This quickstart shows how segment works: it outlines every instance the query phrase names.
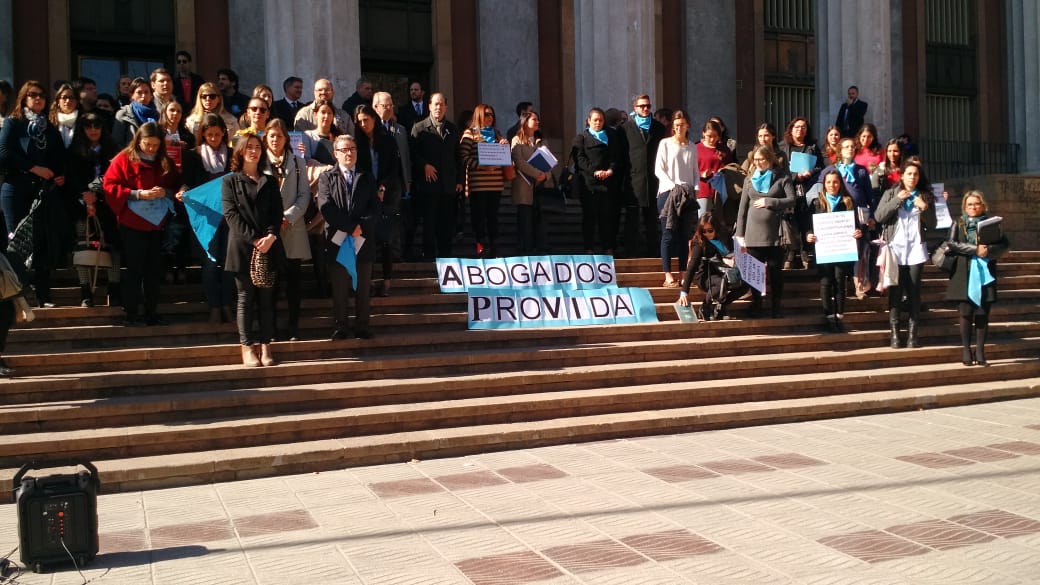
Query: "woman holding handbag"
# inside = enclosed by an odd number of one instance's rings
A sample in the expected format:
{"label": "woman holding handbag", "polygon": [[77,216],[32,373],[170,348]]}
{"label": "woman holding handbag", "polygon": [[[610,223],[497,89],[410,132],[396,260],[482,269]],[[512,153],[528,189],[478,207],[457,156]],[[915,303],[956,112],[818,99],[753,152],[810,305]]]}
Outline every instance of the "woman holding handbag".
{"label": "woman holding handbag", "polygon": [[[232,173],[222,179],[222,204],[229,231],[225,270],[234,274],[238,292],[237,321],[244,366],[275,365],[269,342],[274,336],[274,309],[275,299],[274,276],[284,268],[284,248],[279,236],[284,217],[278,181],[266,173],[269,167],[262,140],[254,134],[244,134],[236,143],[231,156]],[[253,321],[258,312],[260,328],[258,334],[253,332]]]}
{"label": "woman holding handbag", "polygon": [[888,288],[890,315],[890,348],[899,349],[899,329],[902,298],[906,297],[908,301],[908,348],[919,348],[918,330],[923,267],[928,258],[925,246],[925,232],[935,228],[937,222],[933,195],[930,186],[924,178],[918,162],[908,162],[903,167],[899,184],[884,193],[875,213],[876,222],[880,223],[890,262],[897,263],[898,273],[897,281]]}
{"label": "woman holding handbag", "polygon": [[[962,200],[962,216],[951,226],[947,244],[948,254],[954,254],[955,261],[945,298],[958,302],[959,326],[962,345],[962,363],[967,366],[975,365],[988,366],[984,351],[988,330],[991,308],[997,299],[996,272],[998,258],[1006,252],[1009,246],[1006,235],[989,244],[980,243],[978,235],[978,224],[986,218],[988,208],[983,193],[973,190],[965,194]],[[975,332],[975,347],[971,345],[973,328]]]}
{"label": "woman holding handbag", "polygon": [[689,305],[688,295],[692,282],[696,282],[698,286],[704,293],[702,308],[702,318],[706,321],[725,319],[725,308],[747,292],[749,286],[743,282],[735,282],[738,271],[734,274],[732,235],[719,216],[712,212],[707,212],[700,217],[690,241],[690,259],[678,301],[681,306]]}
{"label": "woman holding handbag", "polygon": [[[112,141],[102,117],[90,111],[79,117],[68,153],[66,186],[70,206],[74,212],[77,247],[73,260],[80,286],[82,307],[92,307],[98,272],[103,268],[107,272],[109,306],[121,305],[120,282],[120,250],[117,221],[111,208],[106,202],[102,181],[111,159],[119,152],[116,144]],[[109,261],[103,264],[98,257],[106,253]]]}

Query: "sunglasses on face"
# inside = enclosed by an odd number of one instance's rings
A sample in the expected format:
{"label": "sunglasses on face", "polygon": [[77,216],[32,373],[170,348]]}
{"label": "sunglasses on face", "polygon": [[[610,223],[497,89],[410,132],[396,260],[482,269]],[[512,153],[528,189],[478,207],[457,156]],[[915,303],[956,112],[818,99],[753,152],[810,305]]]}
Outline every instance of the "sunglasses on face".
{"label": "sunglasses on face", "polygon": [[248,109],[252,112],[266,113],[268,112],[268,108],[264,107],[254,106],[249,106]]}
{"label": "sunglasses on face", "polygon": [[216,94],[204,94],[200,97],[203,99],[215,99],[219,96]]}
{"label": "sunglasses on face", "polygon": [[39,92],[27,92],[26,95],[27,98],[38,99],[44,98],[44,94]]}

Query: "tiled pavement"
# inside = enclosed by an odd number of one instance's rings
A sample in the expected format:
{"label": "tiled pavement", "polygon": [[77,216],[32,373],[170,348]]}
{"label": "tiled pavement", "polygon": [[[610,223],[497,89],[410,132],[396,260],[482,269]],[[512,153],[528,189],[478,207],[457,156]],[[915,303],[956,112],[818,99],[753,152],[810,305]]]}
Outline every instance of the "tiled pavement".
{"label": "tiled pavement", "polygon": [[[101,554],[82,573],[96,584],[362,584],[367,585],[664,584],[1019,584],[1040,583],[1040,398],[955,408],[561,446],[184,488],[100,496]],[[0,554],[17,545],[15,507],[0,506]],[[15,584],[72,584],[84,581],[73,568],[49,575],[21,574]]]}

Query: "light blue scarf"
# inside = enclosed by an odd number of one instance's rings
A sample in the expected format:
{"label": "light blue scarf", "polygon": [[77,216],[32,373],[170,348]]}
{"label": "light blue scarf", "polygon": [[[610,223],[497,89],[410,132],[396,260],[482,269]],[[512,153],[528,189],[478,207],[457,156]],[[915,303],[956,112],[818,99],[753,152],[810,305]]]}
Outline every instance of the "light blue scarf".
{"label": "light blue scarf", "polygon": [[490,143],[496,142],[495,130],[492,126],[488,126],[480,129],[480,133],[483,138],[485,142]]}
{"label": "light blue scarf", "polygon": [[598,131],[595,131],[591,129],[588,130],[591,135],[604,144],[608,144],[608,137],[606,131],[602,129]]}
{"label": "light blue scarf", "polygon": [[907,211],[911,211],[914,206],[914,201],[918,195],[918,190],[915,189],[911,192],[909,197],[902,202],[903,207]]}
{"label": "light blue scarf", "polygon": [[762,170],[756,170],[752,176],[752,184],[756,191],[760,193],[766,193],[772,183],[773,174],[772,170],[760,171]]}
{"label": "light blue scarf", "polygon": [[836,195],[831,195],[825,192],[825,196],[829,206],[829,211],[833,212],[841,201],[842,197],[840,193]]}
{"label": "light blue scarf", "polygon": [[848,164],[842,163],[837,163],[836,167],[839,172],[842,176],[844,181],[848,184],[854,183],[855,178],[854,175],[854,170],[855,164],[853,163]]}
{"label": "light blue scarf", "polygon": [[649,131],[649,130],[651,124],[652,116],[643,116],[635,114],[634,118],[636,125],[644,131]]}
{"label": "light blue scarf", "polygon": [[718,240],[712,239],[711,238],[710,242],[723,256],[727,256],[730,252],[722,242]]}

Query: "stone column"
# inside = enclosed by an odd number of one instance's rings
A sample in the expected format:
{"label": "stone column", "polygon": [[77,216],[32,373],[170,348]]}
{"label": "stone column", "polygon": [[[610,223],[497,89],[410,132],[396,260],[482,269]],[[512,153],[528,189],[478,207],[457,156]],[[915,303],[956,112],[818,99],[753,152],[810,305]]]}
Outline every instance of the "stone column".
{"label": "stone column", "polygon": [[737,111],[736,76],[736,48],[733,41],[736,37],[736,15],[734,7],[729,3],[721,3],[711,0],[686,0],[684,29],[686,42],[685,79],[685,105],[693,123],[690,135],[697,137],[704,122],[711,116],[718,115],[729,124],[731,136],[736,136]]}
{"label": "stone column", "polygon": [[1020,145],[1020,173],[1040,173],[1040,99],[1040,47],[1037,32],[1040,27],[1040,10],[1034,0],[1010,0],[1007,4],[1007,36],[1008,66],[1009,140]]}
{"label": "stone column", "polygon": [[890,0],[862,0],[858,2],[817,2],[817,98],[818,118],[814,123],[821,138],[824,129],[833,124],[840,106],[847,97],[847,89],[851,84],[859,87],[861,99],[869,103],[865,121],[877,125],[880,141],[895,135],[896,105],[902,103],[902,84],[893,83],[893,72],[902,72],[901,60],[898,67],[893,68],[893,58],[903,53],[893,47],[893,27],[898,34],[899,22],[893,23],[893,12]]}
{"label": "stone column", "polygon": [[[497,128],[503,133],[516,122],[515,107],[518,101],[529,101],[535,104],[536,109],[543,107],[539,103],[538,6],[537,0],[483,0],[479,5],[479,28],[481,99],[495,109]],[[475,104],[455,104],[456,111],[472,108]],[[559,104],[547,104],[546,107],[559,107]]]}
{"label": "stone column", "polygon": [[304,100],[313,100],[313,81],[323,77],[331,79],[336,91],[335,100],[337,107],[355,91],[355,83],[361,72],[360,57],[359,9],[358,0],[315,0],[302,4],[271,0],[248,2],[244,0],[230,0],[229,11],[231,25],[231,66],[241,75],[240,90],[248,94],[256,83],[265,83],[273,88],[276,100],[282,97],[282,83],[288,76],[298,76],[304,80]]}
{"label": "stone column", "polygon": [[[13,86],[16,82],[14,78],[13,39],[13,17],[12,0],[0,0],[0,79],[8,80]],[[13,101],[16,96],[10,96],[9,100]]]}
{"label": "stone column", "polygon": [[614,107],[627,112],[631,110],[633,97],[642,93],[649,94],[653,103],[660,103],[655,97],[656,78],[654,0],[574,0],[575,75],[576,127],[582,128],[589,108],[596,106],[606,109]]}

